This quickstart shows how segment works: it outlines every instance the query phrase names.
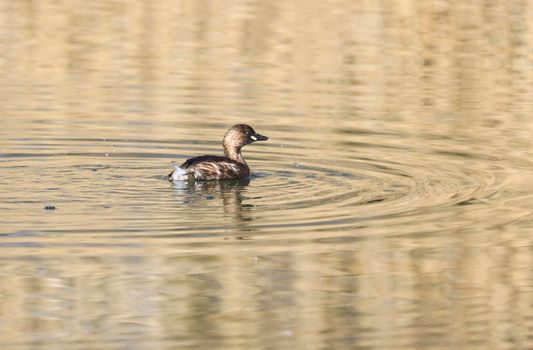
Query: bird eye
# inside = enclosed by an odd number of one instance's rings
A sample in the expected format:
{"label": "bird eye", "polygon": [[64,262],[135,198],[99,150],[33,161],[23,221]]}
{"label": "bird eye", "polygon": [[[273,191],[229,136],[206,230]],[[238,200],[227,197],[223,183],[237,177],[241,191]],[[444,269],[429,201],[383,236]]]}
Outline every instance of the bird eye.
{"label": "bird eye", "polygon": [[257,137],[255,135],[251,135],[250,138],[255,141],[257,141]]}

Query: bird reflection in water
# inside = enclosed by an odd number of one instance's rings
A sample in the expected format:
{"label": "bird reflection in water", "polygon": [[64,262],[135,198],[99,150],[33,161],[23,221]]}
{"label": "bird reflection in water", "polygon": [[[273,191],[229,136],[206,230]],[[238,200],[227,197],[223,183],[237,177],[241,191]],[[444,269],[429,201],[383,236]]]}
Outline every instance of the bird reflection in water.
{"label": "bird reflection in water", "polygon": [[[248,199],[244,194],[251,181],[249,178],[240,178],[242,179],[213,181],[185,181],[175,182],[173,186],[188,207],[188,213],[194,216],[195,208],[200,208],[207,209],[211,211],[208,215],[217,215],[222,213],[215,208],[221,205],[224,216],[231,218],[230,225],[234,224],[237,231],[251,231],[251,227],[247,227],[247,223],[254,220],[252,208],[254,208],[254,204],[243,204]],[[206,215],[205,211],[202,210],[196,213]]]}

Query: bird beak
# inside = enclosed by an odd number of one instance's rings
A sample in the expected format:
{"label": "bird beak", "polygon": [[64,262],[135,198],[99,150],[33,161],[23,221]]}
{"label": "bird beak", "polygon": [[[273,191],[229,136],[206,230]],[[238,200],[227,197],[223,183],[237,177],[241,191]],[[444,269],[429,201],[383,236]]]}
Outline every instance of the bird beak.
{"label": "bird beak", "polygon": [[264,141],[268,140],[268,137],[266,136],[261,135],[257,133],[254,135],[250,136],[250,138],[254,141]]}

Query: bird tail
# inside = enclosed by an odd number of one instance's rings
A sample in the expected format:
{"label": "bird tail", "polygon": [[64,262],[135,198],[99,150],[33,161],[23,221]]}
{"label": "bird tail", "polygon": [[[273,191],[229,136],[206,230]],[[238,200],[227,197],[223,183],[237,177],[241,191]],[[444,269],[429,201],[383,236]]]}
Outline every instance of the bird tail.
{"label": "bird tail", "polygon": [[173,170],[169,175],[169,181],[179,181],[188,180],[188,172],[184,169],[177,165],[173,164],[172,163]]}

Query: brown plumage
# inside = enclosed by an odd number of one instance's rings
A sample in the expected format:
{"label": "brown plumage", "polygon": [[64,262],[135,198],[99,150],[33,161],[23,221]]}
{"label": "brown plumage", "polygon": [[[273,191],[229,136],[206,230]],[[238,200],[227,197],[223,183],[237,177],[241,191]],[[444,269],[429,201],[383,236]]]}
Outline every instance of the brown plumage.
{"label": "brown plumage", "polygon": [[241,148],[246,145],[258,141],[263,141],[268,140],[268,137],[256,133],[254,129],[248,125],[244,124],[235,124],[226,133],[223,140],[224,156],[206,155],[188,159],[181,166],[174,166],[174,170],[169,176],[169,181],[190,180],[211,180],[234,179],[250,176],[250,170],[241,153]]}

